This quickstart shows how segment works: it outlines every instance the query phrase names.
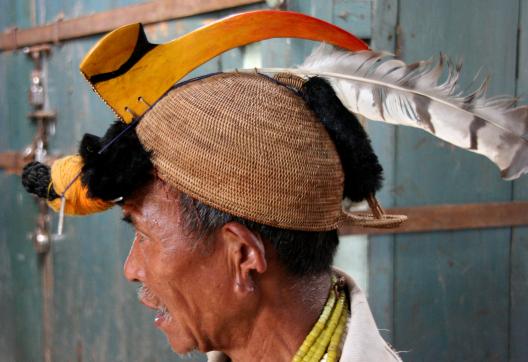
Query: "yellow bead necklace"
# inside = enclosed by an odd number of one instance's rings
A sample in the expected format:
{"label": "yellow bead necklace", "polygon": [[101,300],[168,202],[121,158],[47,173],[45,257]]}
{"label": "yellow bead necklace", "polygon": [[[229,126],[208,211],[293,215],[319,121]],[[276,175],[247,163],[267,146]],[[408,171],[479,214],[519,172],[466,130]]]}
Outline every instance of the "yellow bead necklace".
{"label": "yellow bead necklace", "polygon": [[336,362],[339,357],[341,352],[340,348],[341,340],[345,329],[349,315],[343,277],[339,279],[332,275],[332,286],[330,289],[328,299],[318,320],[304,341],[291,362],[319,362],[323,358],[326,352],[326,362]]}

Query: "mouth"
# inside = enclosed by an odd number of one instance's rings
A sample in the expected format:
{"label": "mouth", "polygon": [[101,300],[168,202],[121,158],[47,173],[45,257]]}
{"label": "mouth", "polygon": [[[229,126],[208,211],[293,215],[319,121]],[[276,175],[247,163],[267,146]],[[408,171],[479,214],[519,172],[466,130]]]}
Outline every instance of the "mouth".
{"label": "mouth", "polygon": [[157,311],[154,318],[154,323],[157,327],[161,327],[164,323],[170,321],[171,316],[166,306],[156,301],[158,300],[148,288],[143,285],[139,288],[138,293],[138,298],[141,303],[148,308]]}
{"label": "mouth", "polygon": [[171,317],[166,307],[164,306],[160,306],[162,307],[159,307],[154,319],[154,322],[157,327],[160,327],[164,322],[168,322],[169,321]]}

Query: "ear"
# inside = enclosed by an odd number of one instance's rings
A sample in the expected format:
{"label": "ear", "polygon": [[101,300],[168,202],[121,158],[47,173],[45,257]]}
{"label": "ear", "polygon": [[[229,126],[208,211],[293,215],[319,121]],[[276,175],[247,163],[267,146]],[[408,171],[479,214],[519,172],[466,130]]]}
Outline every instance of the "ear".
{"label": "ear", "polygon": [[228,263],[233,280],[233,285],[235,292],[245,294],[253,292],[255,288],[255,283],[253,275],[256,273],[264,273],[267,269],[267,261],[266,261],[264,244],[260,236],[255,234],[244,226],[236,222],[228,222],[220,230],[220,235],[224,242],[227,253]]}

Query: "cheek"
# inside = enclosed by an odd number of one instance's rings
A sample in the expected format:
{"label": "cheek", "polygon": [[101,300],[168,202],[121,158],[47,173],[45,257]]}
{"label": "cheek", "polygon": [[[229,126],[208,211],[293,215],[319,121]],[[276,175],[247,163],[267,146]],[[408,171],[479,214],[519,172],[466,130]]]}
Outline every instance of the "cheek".
{"label": "cheek", "polygon": [[[145,275],[145,285],[154,292],[156,296],[162,299],[167,299],[172,288],[169,287],[172,282],[176,280],[180,272],[177,253],[168,253],[160,247],[160,243],[159,242],[148,239],[139,244],[143,263],[143,267]],[[161,301],[166,304],[165,300]]]}
{"label": "cheek", "polygon": [[197,270],[197,260],[193,254],[183,243],[183,241],[175,241],[167,247],[162,243],[158,243],[161,247],[152,246],[152,248],[146,248],[145,256],[149,259],[150,273],[149,278],[151,283],[156,283],[156,288],[160,294],[171,297],[170,299],[179,300],[191,293],[194,288],[195,281],[199,279],[196,274]]}
{"label": "cheek", "polygon": [[175,304],[185,304],[184,308],[189,312],[195,314],[199,314],[203,316],[222,309],[222,305],[226,302],[227,296],[232,289],[229,279],[224,260],[217,252],[210,255],[204,255],[197,250],[183,250],[165,258],[166,264],[171,266],[168,270],[166,277],[169,282],[169,288],[174,298]]}
{"label": "cheek", "polygon": [[195,296],[201,303],[200,305],[203,309],[201,312],[210,319],[210,322],[217,321],[225,316],[226,311],[237,302],[233,299],[235,286],[234,279],[230,274],[225,259],[218,255],[215,257],[209,258],[208,261],[200,266],[199,270],[196,270],[196,276],[194,282],[193,292]]}

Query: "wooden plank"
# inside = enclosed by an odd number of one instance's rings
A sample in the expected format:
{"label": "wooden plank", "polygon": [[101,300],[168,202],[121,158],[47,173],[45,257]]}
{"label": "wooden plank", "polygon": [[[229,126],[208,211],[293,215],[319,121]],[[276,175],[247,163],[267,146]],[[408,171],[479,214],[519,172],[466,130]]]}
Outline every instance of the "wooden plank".
{"label": "wooden plank", "polygon": [[[368,251],[369,301],[372,312],[381,334],[388,342],[392,343],[394,326],[393,322],[394,292],[394,235],[389,235],[369,236]],[[393,207],[395,199],[392,191],[395,186],[395,166],[396,128],[375,122],[367,122],[367,130],[372,142],[373,147],[384,170],[384,186],[377,196],[384,207]],[[398,0],[375,0],[372,6],[373,16],[371,48],[375,50],[381,50],[395,52],[395,35],[398,11]]]}
{"label": "wooden plank", "polygon": [[[22,188],[19,177],[0,171],[0,188],[5,191],[0,203],[0,261],[1,265],[0,320],[1,359],[8,361],[42,361],[41,290],[38,259],[33,248],[31,236],[35,223],[36,208],[32,198],[26,195]],[[29,86],[31,63],[24,54],[0,53],[0,152],[23,149],[32,139],[34,128],[26,117],[29,110],[27,103],[27,87]],[[34,11],[30,1],[3,2],[0,18],[0,29],[9,26],[13,21],[24,26],[35,25]],[[3,280],[4,276],[10,280]]]}
{"label": "wooden plank", "polygon": [[[528,360],[528,346],[526,342],[528,339],[528,312],[527,308],[528,304],[528,262],[528,227],[518,227],[513,229],[512,233],[511,252],[510,300],[510,314],[509,318],[510,322],[510,361],[519,362]],[[528,194],[527,190],[528,182],[524,181],[524,190],[515,193],[515,199],[523,199],[528,200]]]}
{"label": "wooden plank", "polygon": [[[0,343],[0,356],[5,360],[10,362],[15,360],[15,333],[6,332],[15,330],[15,316],[14,312],[15,306],[15,293],[11,262],[11,253],[9,252],[7,240],[7,227],[0,227],[0,311],[0,324],[5,330],[1,332]],[[0,225],[7,225],[7,208],[0,208]],[[6,178],[0,174],[0,187],[6,186]],[[0,78],[2,74],[0,71]]]}
{"label": "wooden plank", "polygon": [[345,224],[340,227],[340,235],[357,234],[367,234],[371,235],[388,234],[400,234],[405,233],[438,231],[495,228],[528,225],[528,202],[524,201],[517,201],[515,202],[441,205],[401,208],[391,208],[385,211],[389,214],[400,214],[407,215],[409,219],[398,228],[388,229],[365,228]]}
{"label": "wooden plank", "polygon": [[6,151],[4,152],[0,152],[0,170],[4,170],[9,173],[20,174],[22,169],[24,165],[28,163],[29,160],[21,153],[17,151]]}
{"label": "wooden plank", "polygon": [[42,25],[51,23],[56,21],[59,19],[70,19],[107,11],[118,8],[123,8],[127,6],[144,3],[150,1],[160,1],[158,0],[125,0],[103,1],[99,0],[95,1],[84,1],[80,2],[72,1],[67,1],[47,0],[44,2],[37,5],[37,12],[38,24]]}
{"label": "wooden plank", "polygon": [[[517,227],[512,230],[511,251],[510,299],[510,314],[509,318],[510,322],[510,361],[515,362],[528,361],[528,327],[528,251],[528,227]],[[528,94],[528,67],[524,66],[528,63],[528,0],[521,0],[519,4],[519,29],[517,63],[517,86],[516,95],[521,96]],[[514,200],[528,200],[528,177],[524,177],[514,182]]]}
{"label": "wooden plank", "polygon": [[131,5],[124,7],[72,19],[58,20],[50,24],[26,29],[19,29],[15,28],[9,31],[4,31],[0,36],[0,50],[11,50],[32,45],[68,40],[107,32],[123,25],[136,22],[148,24],[186,17],[199,14],[261,2],[263,0],[203,0],[195,1],[173,0],[161,0]]}
{"label": "wooden plank", "polygon": [[332,18],[334,24],[352,33],[361,38],[366,39],[371,38],[372,32],[372,14],[373,0],[334,0],[333,19]]}
{"label": "wooden plank", "polygon": [[7,356],[12,355],[14,361],[40,361],[42,355],[41,300],[41,287],[39,275],[39,260],[34,250],[31,238],[35,220],[31,215],[36,215],[36,210],[32,198],[22,199],[23,190],[18,177],[14,175],[7,175],[3,172],[0,176],[0,186],[11,191],[4,195],[2,202],[4,211],[0,217],[0,223],[4,226],[0,241],[3,250],[8,252],[2,257],[10,260],[3,268],[9,267],[10,282],[5,286],[11,288],[9,294],[0,296],[0,299],[6,298],[10,305],[6,310],[2,310],[1,314],[10,313],[4,316],[8,323],[2,332],[0,339],[6,338],[10,343]]}
{"label": "wooden plank", "polygon": [[[24,166],[33,160],[33,157],[19,151],[7,151],[3,152],[0,152],[0,170],[3,170],[8,173],[13,173],[19,175],[21,175]],[[43,158],[45,159],[41,162],[51,165],[60,156],[54,155]]]}
{"label": "wooden plank", "polygon": [[36,215],[36,211],[31,199],[21,200],[22,188],[19,184],[19,178],[13,175],[0,175],[0,185],[12,191],[4,196],[3,202],[10,207],[3,207],[6,211],[0,221],[1,225],[8,225],[0,242],[8,252],[4,257],[10,259],[5,267],[9,267],[10,282],[5,287],[11,287],[10,307],[1,313],[11,313],[10,317],[6,315],[7,320],[12,322],[11,326],[2,333],[2,337],[11,341],[11,352],[14,361],[25,360],[39,360],[41,355],[42,336],[41,323],[41,290],[38,259],[34,251],[31,238],[35,219],[29,216],[24,221],[20,220],[20,214],[15,212],[23,208],[26,212]]}
{"label": "wooden plank", "polygon": [[[509,268],[511,231],[504,229],[494,229],[397,235],[395,250],[395,347],[399,350],[411,350],[403,356],[408,361],[451,360],[508,360]],[[489,94],[514,94],[515,79],[517,19],[518,1],[486,0],[448,0],[440,1],[400,0],[399,24],[402,56],[408,62],[428,58],[442,51],[455,58],[463,57],[465,64],[461,81],[461,87],[466,87],[482,65],[493,77]],[[502,181],[497,168],[485,158],[453,148],[419,131],[398,128],[395,196],[396,206],[510,201],[512,183]]]}
{"label": "wooden plank", "polygon": [[0,13],[0,29],[5,29],[16,25],[20,27],[31,27],[37,25],[36,17],[36,13],[34,4],[30,1],[19,1],[15,2],[2,2],[2,10]]}

